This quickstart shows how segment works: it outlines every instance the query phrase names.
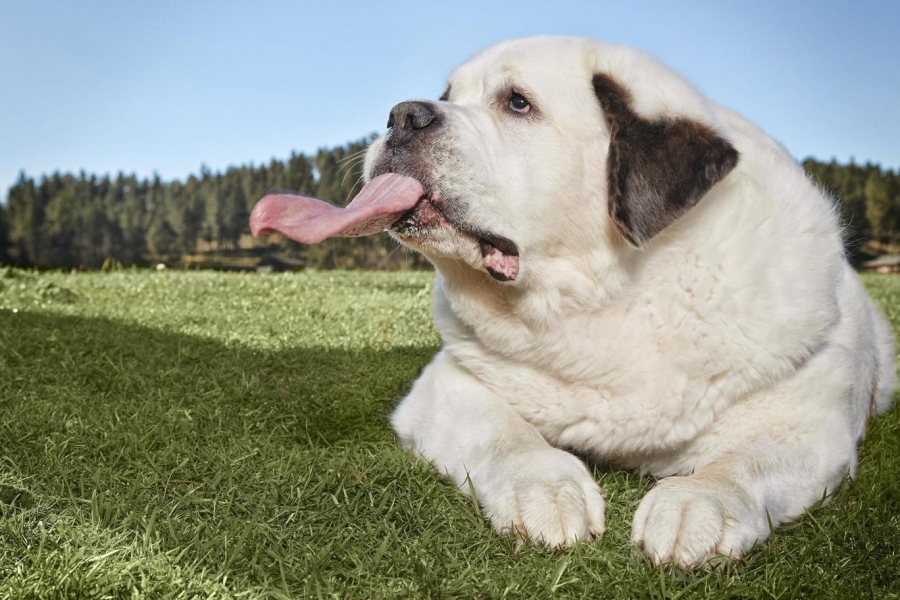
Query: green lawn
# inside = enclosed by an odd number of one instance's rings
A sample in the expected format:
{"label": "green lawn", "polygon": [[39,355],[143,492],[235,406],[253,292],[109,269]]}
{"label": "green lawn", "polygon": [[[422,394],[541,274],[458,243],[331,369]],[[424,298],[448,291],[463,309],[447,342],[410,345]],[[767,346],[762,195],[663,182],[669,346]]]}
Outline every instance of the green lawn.
{"label": "green lawn", "polygon": [[[693,574],[652,567],[629,549],[630,519],[649,482],[623,472],[596,472],[608,499],[608,532],[602,543],[584,543],[562,552],[527,546],[517,552],[513,542],[495,535],[466,499],[427,467],[396,447],[386,416],[440,344],[429,316],[430,273],[303,273],[280,275],[132,272],[43,275],[0,269],[0,598],[203,597],[273,598],[326,596],[344,598],[396,597],[781,598],[900,597],[900,410],[874,420],[856,480],[841,490],[828,508],[817,509],[752,552],[746,560]],[[870,277],[865,282],[896,327],[900,328],[900,278]]]}

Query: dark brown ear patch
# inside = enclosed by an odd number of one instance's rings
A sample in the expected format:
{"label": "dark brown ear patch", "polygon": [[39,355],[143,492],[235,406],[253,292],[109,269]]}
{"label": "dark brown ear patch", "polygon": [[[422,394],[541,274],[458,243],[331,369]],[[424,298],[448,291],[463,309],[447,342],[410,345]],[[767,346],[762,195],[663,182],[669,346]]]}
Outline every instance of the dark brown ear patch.
{"label": "dark brown ear patch", "polygon": [[596,74],[593,79],[594,89],[609,124],[611,137],[607,165],[609,212],[619,230],[629,243],[639,248],[695,205],[710,188],[726,176],[738,164],[739,154],[731,144],[702,123],[683,118],[663,119],[652,121],[641,118],[631,108],[632,99],[627,89],[606,74]]}

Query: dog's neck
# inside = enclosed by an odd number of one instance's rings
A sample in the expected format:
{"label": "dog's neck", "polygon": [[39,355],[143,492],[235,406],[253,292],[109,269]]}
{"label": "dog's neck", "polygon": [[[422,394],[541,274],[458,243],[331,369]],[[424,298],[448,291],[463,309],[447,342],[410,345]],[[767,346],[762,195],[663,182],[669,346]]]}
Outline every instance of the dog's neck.
{"label": "dog's neck", "polygon": [[436,281],[435,316],[438,328],[444,336],[443,326],[453,328],[462,325],[470,329],[478,338],[497,332],[500,328],[508,335],[535,335],[546,329],[553,328],[572,314],[599,311],[621,294],[626,285],[627,271],[621,264],[628,259],[624,253],[598,252],[584,254],[579,261],[549,257],[534,259],[526,263],[521,278],[514,282],[498,282],[486,273],[452,259],[432,259],[439,275]]}

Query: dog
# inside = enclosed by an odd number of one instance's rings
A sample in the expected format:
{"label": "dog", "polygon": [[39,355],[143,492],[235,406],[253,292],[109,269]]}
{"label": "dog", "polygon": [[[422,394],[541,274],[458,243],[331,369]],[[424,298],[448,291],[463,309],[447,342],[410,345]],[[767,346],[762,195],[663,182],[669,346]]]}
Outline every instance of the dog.
{"label": "dog", "polygon": [[434,318],[444,344],[390,417],[400,443],[428,461],[467,495],[473,491],[495,530],[556,548],[603,536],[605,498],[581,457],[595,463],[647,473],[660,480],[639,503],[630,536],[654,563],[692,569],[720,556],[739,557],[770,535],[771,527],[795,519],[853,474],[870,417],[890,407],[895,383],[893,336],[845,258],[839,211],[782,146],[739,115],[711,101],[676,74],[640,51],[579,38],[537,37],[503,43],[481,52],[453,72],[439,101],[403,101],[390,111],[389,131],[369,146],[364,167],[367,180],[410,181],[409,202],[387,214],[391,236],[426,256],[435,265]]}

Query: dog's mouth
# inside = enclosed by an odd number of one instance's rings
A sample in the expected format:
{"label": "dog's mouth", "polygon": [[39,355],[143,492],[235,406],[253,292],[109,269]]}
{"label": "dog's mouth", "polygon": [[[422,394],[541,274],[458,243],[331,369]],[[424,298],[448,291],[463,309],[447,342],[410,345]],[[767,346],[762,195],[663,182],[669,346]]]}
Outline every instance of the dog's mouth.
{"label": "dog's mouth", "polygon": [[402,240],[422,246],[427,246],[434,230],[446,228],[454,229],[457,234],[472,240],[478,245],[485,268],[492,277],[499,281],[512,281],[517,277],[519,266],[519,254],[517,246],[509,239],[467,224],[455,218],[451,212],[444,210],[440,192],[427,192],[419,201],[396,222],[390,228],[393,234]]}
{"label": "dog's mouth", "polygon": [[515,279],[518,274],[519,266],[519,254],[516,245],[510,239],[491,234],[483,234],[479,239],[479,244],[483,260],[488,273],[495,279],[499,281],[510,281]]}
{"label": "dog's mouth", "polygon": [[497,281],[512,281],[518,276],[519,258],[517,246],[508,239],[456,221],[442,211],[433,194],[428,194],[417,179],[389,171],[371,179],[347,207],[342,208],[312,197],[291,193],[270,193],[258,202],[252,211],[250,221],[251,233],[256,237],[272,232],[278,232],[295,241],[305,244],[315,244],[331,237],[357,237],[373,234],[391,228],[399,237],[412,236],[414,232],[447,224],[462,234],[478,242],[486,271]]}

